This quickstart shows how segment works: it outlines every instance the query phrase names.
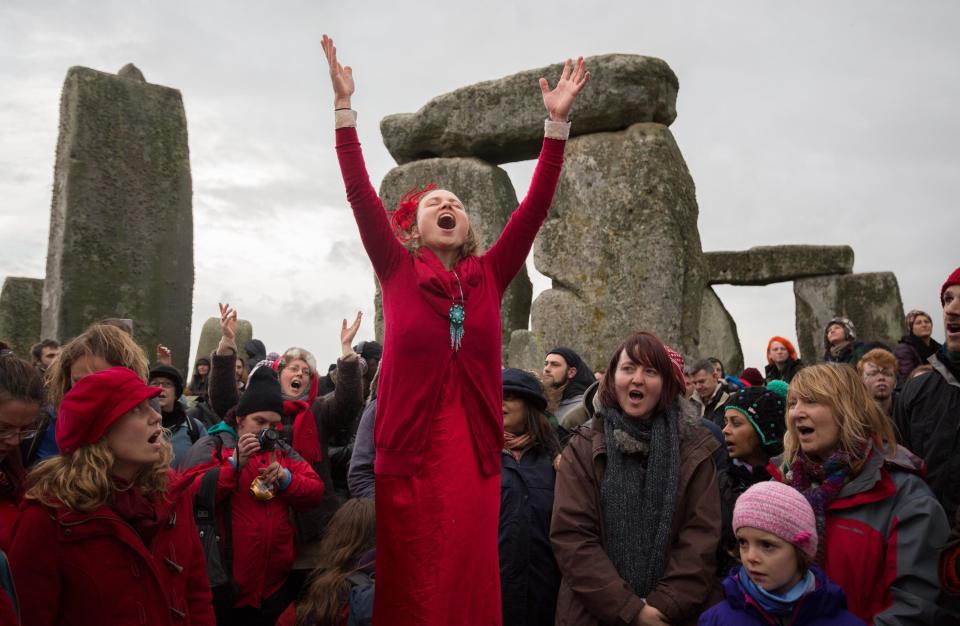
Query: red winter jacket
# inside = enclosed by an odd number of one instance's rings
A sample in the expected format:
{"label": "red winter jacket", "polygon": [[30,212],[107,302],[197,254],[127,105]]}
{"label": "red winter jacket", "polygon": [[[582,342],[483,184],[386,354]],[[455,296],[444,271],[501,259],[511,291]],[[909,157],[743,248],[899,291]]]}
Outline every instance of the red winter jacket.
{"label": "red winter jacket", "polygon": [[[526,197],[510,218],[497,242],[483,255],[464,258],[454,267],[459,281],[428,248],[422,248],[419,255],[413,255],[396,239],[381,201],[369,180],[355,127],[336,130],[336,148],[348,198],[364,245],[382,288],[385,325],[384,354],[381,363],[375,431],[376,452],[375,473],[416,476],[425,452],[426,430],[435,412],[440,389],[448,376],[455,375],[463,392],[463,400],[484,475],[500,474],[500,455],[503,448],[500,303],[503,293],[524,262],[552,201],[562,167],[565,141],[546,138]],[[464,333],[459,351],[451,349],[449,310],[454,299],[459,303],[462,287],[465,312]]]}
{"label": "red winter jacket", "polygon": [[261,603],[281,588],[286,581],[294,561],[294,526],[291,521],[290,510],[306,510],[319,505],[324,493],[324,483],[308,463],[295,454],[277,451],[277,459],[283,467],[290,471],[290,483],[272,499],[264,501],[255,499],[249,487],[259,475],[259,469],[272,463],[271,453],[260,453],[253,456],[239,473],[231,460],[234,451],[225,449],[217,490],[217,501],[230,500],[234,578],[240,590],[235,606],[260,607]]}
{"label": "red winter jacket", "polygon": [[[860,473],[844,486],[839,497],[827,506],[825,536],[819,539],[825,546],[823,570],[847,593],[848,609],[869,624],[934,624],[939,592],[938,555],[950,532],[946,515],[922,477],[923,462],[902,446],[898,446],[896,456],[890,457],[875,449]],[[784,470],[779,456],[767,467],[774,479],[783,481]]]}
{"label": "red winter jacket", "polygon": [[193,519],[192,498],[181,486],[173,486],[168,494],[170,501],[158,505],[161,525],[148,548],[134,529],[106,505],[90,513],[80,513],[63,508],[53,509],[34,501],[25,501],[15,528],[9,558],[19,598],[22,623],[32,626],[126,626],[143,624],[174,626],[214,626],[215,620],[204,558]]}

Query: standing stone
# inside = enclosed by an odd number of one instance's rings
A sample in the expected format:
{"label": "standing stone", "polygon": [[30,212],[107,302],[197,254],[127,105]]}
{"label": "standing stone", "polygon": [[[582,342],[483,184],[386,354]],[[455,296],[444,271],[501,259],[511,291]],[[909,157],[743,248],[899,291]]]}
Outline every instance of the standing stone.
{"label": "standing stone", "polygon": [[[481,253],[494,244],[518,204],[511,181],[504,170],[477,159],[429,159],[395,167],[385,176],[379,192],[385,207],[393,211],[401,196],[413,187],[432,182],[456,195],[463,203],[480,246]],[[515,329],[526,328],[530,313],[532,287],[525,265],[520,270],[505,292],[501,306],[502,342],[504,363],[511,332]],[[382,340],[382,306],[378,287],[376,305],[376,336]]]}
{"label": "standing stone", "polygon": [[135,326],[135,339],[150,356],[159,342],[172,348],[176,365],[187,371],[194,276],[193,251],[192,194],[186,119],[180,91],[141,81],[131,69],[122,77],[76,66],[69,70],[63,86],[42,317],[42,335],[64,341],[82,332],[89,324],[105,317],[132,318]]}
{"label": "standing stone", "polygon": [[[389,115],[383,119],[380,126],[386,147],[399,164],[435,157],[478,157],[495,164],[536,158],[542,142],[543,121],[546,116],[538,83],[542,76],[555,86],[562,69],[561,63],[518,73],[501,79],[477,83],[434,98],[415,113]],[[668,125],[676,118],[677,77],[665,62],[657,58],[623,54],[609,54],[586,58],[586,65],[591,74],[591,85],[578,97],[572,116],[575,120],[572,129],[573,135],[622,130],[635,123],[652,122]]]}
{"label": "standing stone", "polygon": [[[201,356],[210,356],[216,349],[222,336],[219,317],[210,317],[203,324],[197,346],[197,350],[194,361]],[[253,338],[253,330],[251,322],[247,320],[237,319],[236,345],[240,356],[246,360],[244,349],[245,344]],[[192,377],[192,364],[190,364],[189,373]]]}
{"label": "standing stone", "polygon": [[878,272],[803,279],[794,282],[794,291],[796,302],[796,329],[801,356],[806,363],[822,362],[825,350],[824,341],[824,329],[830,319],[839,316],[848,317],[855,324],[858,340],[866,342],[881,341],[893,348],[904,333],[904,313],[900,291],[895,275],[889,272]]}
{"label": "standing stone", "polygon": [[546,354],[544,350],[552,348],[544,348],[536,334],[527,329],[519,329],[512,332],[509,345],[507,366],[527,370],[538,371],[542,370]]}
{"label": "standing stone", "polygon": [[723,363],[728,374],[738,375],[743,369],[744,361],[736,323],[715,292],[711,287],[706,287],[703,293],[699,332],[698,358],[716,357]]}
{"label": "standing stone", "polygon": [[30,350],[33,345],[41,340],[41,304],[44,279],[17,277],[6,277],[0,292],[0,339],[8,343],[16,355],[28,361],[31,360]]}
{"label": "standing stone", "polygon": [[535,263],[539,271],[552,279],[552,287],[539,295],[532,306],[532,327],[543,345],[575,345],[588,363],[605,363],[615,346],[632,331],[649,330],[682,353],[693,353],[697,346],[704,285],[701,246],[697,228],[698,211],[694,186],[683,158],[667,126],[644,122],[621,132],[586,135],[571,140],[566,147],[566,161],[551,212],[535,243]]}

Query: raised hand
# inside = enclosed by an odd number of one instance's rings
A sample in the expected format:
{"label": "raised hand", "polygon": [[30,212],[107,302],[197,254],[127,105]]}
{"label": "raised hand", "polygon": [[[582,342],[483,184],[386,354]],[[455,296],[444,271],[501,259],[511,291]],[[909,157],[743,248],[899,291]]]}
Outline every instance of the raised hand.
{"label": "raised hand", "polygon": [[169,348],[162,344],[158,344],[156,351],[156,362],[161,365],[172,366],[172,354]]}
{"label": "raised hand", "polygon": [[355,89],[355,85],[351,66],[344,67],[338,62],[336,48],[332,39],[324,33],[322,40],[322,46],[328,63],[331,80],[334,92],[334,108],[351,108],[351,97]]}
{"label": "raised hand", "polygon": [[561,76],[555,88],[551,90],[548,81],[544,78],[539,78],[539,83],[543,96],[543,100],[552,121],[567,122],[569,118],[569,114],[576,98],[589,81],[591,75],[585,68],[583,57],[578,57],[575,66],[570,58],[565,62]]}
{"label": "raised hand", "polygon": [[348,327],[346,319],[343,318],[341,332],[342,356],[347,357],[354,354],[351,346],[358,332],[362,319],[362,311],[358,311],[354,322]]}
{"label": "raised hand", "polygon": [[230,308],[229,304],[219,303],[220,315],[221,315],[220,324],[223,338],[231,342],[235,341],[237,329],[237,310]]}

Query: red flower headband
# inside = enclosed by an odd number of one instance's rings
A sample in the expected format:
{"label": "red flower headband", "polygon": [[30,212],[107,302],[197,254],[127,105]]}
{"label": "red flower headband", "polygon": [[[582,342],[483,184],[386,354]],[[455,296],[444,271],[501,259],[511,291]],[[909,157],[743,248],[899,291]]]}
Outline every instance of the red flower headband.
{"label": "red flower headband", "polygon": [[435,183],[429,183],[422,190],[415,186],[404,194],[401,198],[396,209],[390,215],[390,222],[396,236],[402,241],[406,241],[411,239],[411,231],[415,223],[415,217],[419,202],[425,195],[438,188]]}

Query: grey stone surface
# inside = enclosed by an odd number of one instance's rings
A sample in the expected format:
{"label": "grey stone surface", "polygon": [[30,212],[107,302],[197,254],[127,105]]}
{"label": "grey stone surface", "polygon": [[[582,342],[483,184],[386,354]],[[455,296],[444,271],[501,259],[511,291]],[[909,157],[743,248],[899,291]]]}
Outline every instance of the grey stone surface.
{"label": "grey stone surface", "polygon": [[0,339],[9,344],[16,355],[28,361],[31,361],[30,347],[41,340],[41,305],[43,286],[43,279],[19,277],[6,277],[0,290]]}
{"label": "grey stone surface", "polygon": [[697,358],[718,357],[724,365],[727,373],[736,375],[743,371],[744,361],[736,323],[712,288],[706,287],[703,293],[699,332],[699,344],[697,350]]}
{"label": "grey stone surface", "polygon": [[186,370],[189,347],[194,273],[193,250],[192,193],[186,119],[180,91],[75,66],[68,71],[62,90],[42,319],[42,335],[64,341],[83,331],[88,324],[105,317],[133,318],[136,339],[149,355],[160,342],[173,349],[175,365]]}
{"label": "grey stone surface", "polygon": [[904,313],[900,291],[895,275],[889,272],[877,272],[802,279],[794,282],[794,291],[796,302],[796,329],[801,357],[806,363],[821,362],[825,351],[824,334],[825,327],[831,318],[841,316],[849,318],[856,327],[858,339],[865,342],[881,341],[893,348],[904,332]]}
{"label": "grey stone surface", "polygon": [[520,329],[512,331],[509,344],[507,366],[527,370],[542,371],[546,349],[539,340],[538,335],[526,329]]}
{"label": "grey stone surface", "polygon": [[566,151],[566,161],[552,210],[538,237],[535,248],[536,269],[552,279],[552,288],[541,293],[533,303],[531,328],[545,345],[572,345],[590,364],[604,364],[615,346],[631,331],[648,329],[682,353],[691,353],[697,346],[704,285],[701,246],[697,228],[698,213],[694,185],[681,154],[668,127],[646,122],[620,132],[585,135],[569,141]]}
{"label": "grey stone surface", "polygon": [[721,251],[704,253],[704,262],[709,284],[763,285],[816,276],[847,274],[852,272],[854,260],[854,250],[849,246],[782,245],[754,247],[744,251]]}
{"label": "grey stone surface", "polygon": [[144,76],[140,69],[136,67],[133,63],[128,63],[121,68],[117,73],[118,76],[139,82],[145,83],[146,81]]}
{"label": "grey stone surface", "polygon": [[[544,76],[553,87],[561,73],[562,63],[522,72],[504,78],[474,84],[434,98],[415,113],[389,115],[380,124],[385,145],[398,164],[433,157],[479,157],[494,164],[535,158],[542,142],[544,110],[538,79]],[[579,97],[572,113],[574,135],[621,130],[637,122],[654,122],[670,125],[676,116],[677,77],[665,62],[657,58],[623,54],[609,54],[586,58],[586,63],[591,75],[591,84]]]}
{"label": "grey stone surface", "polygon": [[[405,192],[416,186],[432,182],[458,196],[464,204],[482,251],[486,250],[496,241],[519,202],[506,171],[477,159],[458,159],[429,159],[415,162],[393,168],[384,178],[380,190],[380,196],[388,209],[393,210]],[[518,328],[526,328],[529,319],[532,288],[525,266],[518,273],[505,292],[501,308],[503,355],[505,360],[511,332]],[[376,337],[382,337],[382,311],[379,288],[376,295],[377,322]]]}
{"label": "grey stone surface", "polygon": [[[195,359],[201,356],[209,356],[216,348],[221,338],[220,317],[210,317],[203,324],[197,346]],[[253,338],[253,328],[250,321],[238,318],[236,342],[240,357],[247,358],[244,349],[244,345]],[[190,364],[189,374],[192,375],[192,364]]]}

